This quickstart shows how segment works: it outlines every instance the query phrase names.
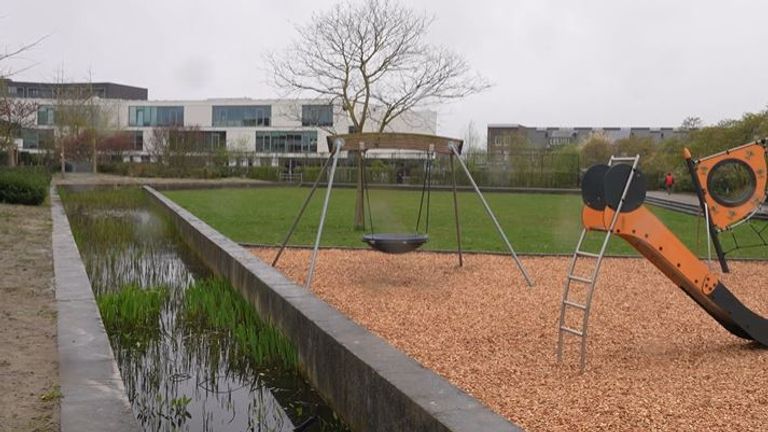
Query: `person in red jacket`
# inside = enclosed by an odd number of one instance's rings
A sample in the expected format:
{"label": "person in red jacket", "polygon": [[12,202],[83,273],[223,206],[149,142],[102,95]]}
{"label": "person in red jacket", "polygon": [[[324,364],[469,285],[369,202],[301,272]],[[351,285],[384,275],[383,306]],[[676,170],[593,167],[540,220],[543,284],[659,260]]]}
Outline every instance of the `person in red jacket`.
{"label": "person in red jacket", "polygon": [[666,190],[669,196],[671,193],[672,187],[674,184],[674,177],[671,172],[668,172],[665,177],[664,183]]}

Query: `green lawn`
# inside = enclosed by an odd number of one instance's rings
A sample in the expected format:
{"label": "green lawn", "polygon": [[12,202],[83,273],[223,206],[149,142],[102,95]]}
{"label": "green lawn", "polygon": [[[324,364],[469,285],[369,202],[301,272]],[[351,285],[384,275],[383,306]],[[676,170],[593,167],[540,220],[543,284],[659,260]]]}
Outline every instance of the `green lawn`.
{"label": "green lawn", "polygon": [[[165,194],[227,236],[238,242],[279,245],[282,241],[308,192],[309,188],[281,187],[268,188],[169,191]],[[572,253],[580,233],[581,197],[575,195],[487,193],[486,197],[516,251],[520,253]],[[420,191],[371,190],[373,222],[377,232],[413,232],[418,210]],[[458,193],[463,245],[466,250],[501,251],[505,248],[475,193]],[[360,240],[362,233],[353,229],[354,189],[335,189],[332,195],[321,245],[365,247]],[[451,250],[456,248],[456,241],[451,192],[432,192],[429,239],[425,249]],[[650,206],[652,211],[695,252],[706,254],[704,223],[691,216]],[[315,195],[291,241],[292,245],[311,245],[316,234],[324,192],[321,188]],[[608,251],[613,254],[635,254],[625,241],[614,238]],[[742,249],[737,256],[768,257],[768,248]],[[587,250],[596,250],[602,236],[594,232]],[[740,243],[754,242],[754,238],[745,231]],[[727,250],[731,243],[728,236],[723,242]],[[697,243],[697,226],[700,238]]]}

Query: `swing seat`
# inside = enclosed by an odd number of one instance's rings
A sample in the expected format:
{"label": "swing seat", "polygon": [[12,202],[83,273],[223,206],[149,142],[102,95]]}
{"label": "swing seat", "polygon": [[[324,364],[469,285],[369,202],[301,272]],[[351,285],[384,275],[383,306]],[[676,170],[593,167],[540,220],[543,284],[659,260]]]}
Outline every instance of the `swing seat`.
{"label": "swing seat", "polygon": [[427,234],[411,233],[407,234],[399,233],[377,233],[375,234],[368,234],[363,236],[362,241],[370,245],[370,247],[381,252],[391,254],[401,254],[411,252],[419,248],[429,240]]}

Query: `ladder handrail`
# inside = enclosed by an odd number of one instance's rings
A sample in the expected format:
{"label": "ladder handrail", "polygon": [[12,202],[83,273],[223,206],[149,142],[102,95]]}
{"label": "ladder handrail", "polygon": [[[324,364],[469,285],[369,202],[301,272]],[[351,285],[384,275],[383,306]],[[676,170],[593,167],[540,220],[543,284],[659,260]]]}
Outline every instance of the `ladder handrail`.
{"label": "ladder handrail", "polygon": [[[624,204],[625,199],[635,175],[639,161],[639,155],[632,157],[611,157],[608,165],[613,166],[614,162],[632,161],[633,163],[617,206],[615,210],[598,254],[593,254],[583,251],[581,247],[589,230],[585,228],[583,229],[570,263],[564,287],[560,313],[557,358],[559,364],[562,360],[565,332],[581,337],[580,364],[580,371],[584,371],[586,364],[586,352],[588,336],[588,326],[592,300],[603,258],[608,244]],[[578,277],[573,273],[580,253],[595,257],[596,260],[587,291],[587,297],[582,309],[582,326],[580,334],[565,326],[565,315],[567,306],[575,307],[576,302],[571,301],[569,296],[570,290],[570,285],[573,280],[586,281],[585,278]]]}

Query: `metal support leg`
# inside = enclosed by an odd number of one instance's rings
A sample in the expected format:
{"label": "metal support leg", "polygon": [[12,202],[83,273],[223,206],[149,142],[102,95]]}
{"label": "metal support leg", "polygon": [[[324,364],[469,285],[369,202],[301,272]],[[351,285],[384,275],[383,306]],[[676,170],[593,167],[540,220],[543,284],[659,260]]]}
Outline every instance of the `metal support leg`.
{"label": "metal support leg", "polygon": [[463,258],[461,242],[461,234],[459,220],[459,214],[457,196],[457,189],[455,172],[454,165],[454,154],[450,154],[450,160],[451,172],[453,180],[453,197],[455,216],[457,242],[459,261],[459,267],[463,266]]}
{"label": "metal support leg", "polygon": [[315,269],[317,255],[321,238],[330,197],[339,155],[341,151],[342,144],[341,140],[334,143],[333,162],[331,166],[326,193],[316,238],[310,261],[310,264],[305,284],[305,288],[309,290],[311,288],[311,284]]}
{"label": "metal support leg", "polygon": [[321,180],[324,173],[325,173],[329,163],[333,157],[333,155],[326,160],[319,173],[317,178],[312,186],[309,194],[306,198],[302,206],[280,248],[271,265],[275,267],[295,230],[296,229],[301,218],[316,190]]}
{"label": "metal support leg", "polygon": [[[493,222],[500,236],[503,240],[530,288],[534,285],[518,257],[517,256],[506,235],[503,231],[499,223],[490,207],[470,173],[466,166],[459,156],[455,146],[451,145],[450,147],[453,153],[466,174],[475,191],[478,195],[488,215]],[[455,192],[455,176],[454,178],[454,194]],[[453,158],[452,156],[451,162],[453,162]]]}

